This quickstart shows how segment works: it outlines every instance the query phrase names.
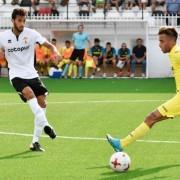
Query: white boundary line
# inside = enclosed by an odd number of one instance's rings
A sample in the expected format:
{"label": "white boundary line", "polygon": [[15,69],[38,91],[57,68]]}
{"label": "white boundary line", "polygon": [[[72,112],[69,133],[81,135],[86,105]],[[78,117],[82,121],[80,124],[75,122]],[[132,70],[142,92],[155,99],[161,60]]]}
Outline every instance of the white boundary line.
{"label": "white boundary line", "polygon": [[[53,101],[49,101],[48,104],[94,104],[98,103],[96,104],[101,103],[137,103],[152,102],[163,102],[167,100],[154,100],[156,99],[151,100],[145,99],[144,100],[136,99],[134,100],[98,100],[100,101],[95,100],[79,101],[59,101],[55,102]],[[0,102],[0,106],[10,106],[19,105],[23,105],[26,103],[16,102],[18,103],[8,102]]]}
{"label": "white boundary line", "polygon": [[[79,137],[63,136],[57,136],[57,138],[65,139],[78,140],[87,140],[102,141],[106,141],[106,138],[102,138],[88,137]],[[159,143],[174,144],[180,144],[180,141],[172,141],[156,140],[137,140],[137,142],[152,143]],[[7,132],[0,131],[0,135],[8,135],[17,136],[30,137],[34,136],[31,134],[23,133]],[[48,136],[44,135],[40,136],[43,137],[48,138]]]}

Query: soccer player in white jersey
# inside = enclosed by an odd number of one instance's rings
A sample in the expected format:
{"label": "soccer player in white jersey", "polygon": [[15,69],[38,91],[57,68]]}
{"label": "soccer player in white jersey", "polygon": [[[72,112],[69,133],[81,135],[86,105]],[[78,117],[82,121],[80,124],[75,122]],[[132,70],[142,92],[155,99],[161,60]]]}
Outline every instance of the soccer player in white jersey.
{"label": "soccer player in white jersey", "polygon": [[39,139],[43,130],[50,138],[54,139],[56,136],[56,134],[52,127],[49,124],[45,114],[46,110],[46,103],[45,99],[48,92],[46,88],[40,80],[37,72],[34,67],[34,47],[36,43],[42,44],[50,49],[55,53],[59,56],[57,49],[36,31],[25,27],[26,15],[26,11],[21,8],[18,9],[14,9],[12,13],[12,21],[13,25],[12,29],[7,30],[1,33],[0,34],[0,48],[3,49],[6,58],[8,62],[9,74],[10,81],[13,86],[21,97],[23,101],[27,102],[34,115],[34,131],[32,143],[29,148],[33,151],[45,151],[40,147]]}

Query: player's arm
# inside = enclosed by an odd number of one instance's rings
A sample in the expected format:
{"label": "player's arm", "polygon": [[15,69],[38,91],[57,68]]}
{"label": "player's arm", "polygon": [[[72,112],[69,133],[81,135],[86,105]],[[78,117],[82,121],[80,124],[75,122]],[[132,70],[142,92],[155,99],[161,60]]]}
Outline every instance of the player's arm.
{"label": "player's arm", "polygon": [[60,55],[60,54],[55,46],[48,41],[46,41],[41,45],[43,45],[52,51],[52,52],[58,54],[56,55]]}

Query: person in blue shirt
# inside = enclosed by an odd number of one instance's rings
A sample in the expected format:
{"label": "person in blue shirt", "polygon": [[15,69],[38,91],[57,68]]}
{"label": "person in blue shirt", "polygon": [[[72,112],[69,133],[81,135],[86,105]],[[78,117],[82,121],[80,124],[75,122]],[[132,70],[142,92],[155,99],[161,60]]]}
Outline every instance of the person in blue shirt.
{"label": "person in blue shirt", "polygon": [[95,38],[94,41],[94,45],[95,46],[91,47],[90,51],[91,49],[91,54],[93,59],[96,66],[95,72],[93,72],[93,76],[95,75],[96,71],[100,71],[100,67],[103,63],[103,55],[104,49],[100,44],[100,40],[97,38]]}
{"label": "person in blue shirt", "polygon": [[89,47],[91,47],[91,44],[90,39],[88,34],[84,32],[84,28],[83,24],[79,24],[81,25],[78,25],[78,32],[74,33],[72,37],[72,41],[74,45],[74,49],[70,58],[71,62],[71,63],[76,64],[77,64],[79,68],[79,73],[78,71],[79,77],[80,78],[82,78],[83,66],[83,62],[84,58],[85,50],[87,46],[87,43],[89,43]]}
{"label": "person in blue shirt", "polygon": [[[105,70],[107,66],[107,64],[108,64],[112,65],[114,69],[116,69],[116,51],[114,47],[113,48],[110,42],[107,42],[106,44],[106,48],[104,49],[103,58],[103,66],[104,70],[103,77],[106,78],[106,75]],[[117,73],[116,75],[115,70],[113,75],[115,77],[117,77]]]}
{"label": "person in blue shirt", "polygon": [[127,48],[127,44],[126,43],[122,43],[121,47],[118,51],[118,58],[117,67],[119,68],[119,72],[118,74],[119,76],[123,76],[123,69],[126,65],[127,67],[127,72],[128,72],[127,76],[130,76],[130,50],[131,49]]}

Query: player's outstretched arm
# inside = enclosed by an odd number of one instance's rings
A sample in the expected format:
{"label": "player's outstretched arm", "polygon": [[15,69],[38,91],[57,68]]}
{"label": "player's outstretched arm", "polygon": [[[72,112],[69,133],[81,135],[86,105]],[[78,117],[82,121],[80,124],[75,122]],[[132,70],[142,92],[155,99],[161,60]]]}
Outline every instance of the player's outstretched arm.
{"label": "player's outstretched arm", "polygon": [[46,41],[42,44],[45,46],[50,49],[50,50],[56,54],[59,60],[61,59],[61,55],[58,51],[56,47],[48,41]]}

